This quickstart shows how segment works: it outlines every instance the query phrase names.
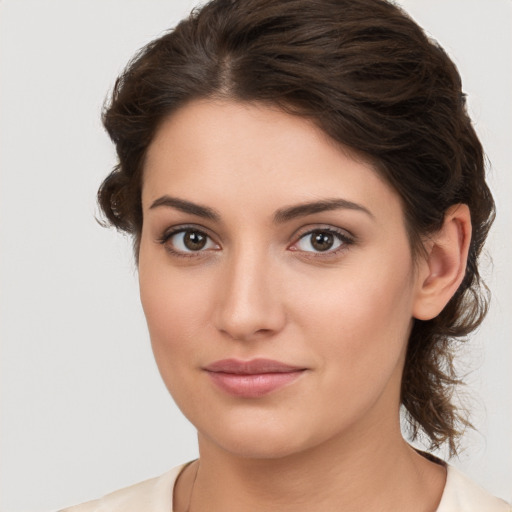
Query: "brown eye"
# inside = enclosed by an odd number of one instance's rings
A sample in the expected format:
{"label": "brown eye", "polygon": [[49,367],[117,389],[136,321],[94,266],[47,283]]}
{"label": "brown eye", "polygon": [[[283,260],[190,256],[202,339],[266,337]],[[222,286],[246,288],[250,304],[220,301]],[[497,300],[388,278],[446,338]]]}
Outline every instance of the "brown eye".
{"label": "brown eye", "polygon": [[172,253],[185,253],[203,252],[209,250],[217,250],[221,248],[205,233],[199,230],[190,228],[182,228],[163,236],[159,241],[163,245]]}
{"label": "brown eye", "polygon": [[343,232],[332,229],[314,229],[302,235],[298,241],[292,246],[293,250],[298,250],[303,252],[316,253],[335,253],[339,249],[352,244],[354,240]]}
{"label": "brown eye", "polygon": [[333,234],[328,232],[322,231],[315,231],[310,234],[311,240],[311,246],[318,251],[322,252],[331,249],[335,242],[335,238]]}
{"label": "brown eye", "polygon": [[206,246],[207,240],[207,236],[197,231],[186,231],[183,236],[183,243],[187,249],[193,251],[197,251],[202,249]]}

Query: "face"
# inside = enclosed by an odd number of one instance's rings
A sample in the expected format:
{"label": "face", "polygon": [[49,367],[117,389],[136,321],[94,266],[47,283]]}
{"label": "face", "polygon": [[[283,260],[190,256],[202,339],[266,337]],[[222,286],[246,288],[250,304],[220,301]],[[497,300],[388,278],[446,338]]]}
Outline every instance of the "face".
{"label": "face", "polygon": [[165,121],[149,148],[144,173],[142,200],[144,217],[139,259],[140,292],[156,360],[164,381],[181,410],[196,427],[203,442],[234,454],[256,457],[278,457],[300,452],[333,440],[398,428],[400,381],[416,294],[417,284],[399,196],[378,175],[371,166],[334,143],[309,121],[263,105],[207,100],[190,103]]}

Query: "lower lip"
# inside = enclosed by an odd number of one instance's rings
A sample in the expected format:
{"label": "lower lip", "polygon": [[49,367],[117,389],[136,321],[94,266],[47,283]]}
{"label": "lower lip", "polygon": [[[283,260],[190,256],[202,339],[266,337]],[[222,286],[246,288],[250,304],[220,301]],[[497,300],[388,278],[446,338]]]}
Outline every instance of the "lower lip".
{"label": "lower lip", "polygon": [[217,372],[208,372],[208,374],[213,381],[220,389],[229,394],[234,396],[248,398],[256,398],[266,395],[283,387],[299,378],[303,374],[304,370],[279,373],[245,374],[237,374]]}

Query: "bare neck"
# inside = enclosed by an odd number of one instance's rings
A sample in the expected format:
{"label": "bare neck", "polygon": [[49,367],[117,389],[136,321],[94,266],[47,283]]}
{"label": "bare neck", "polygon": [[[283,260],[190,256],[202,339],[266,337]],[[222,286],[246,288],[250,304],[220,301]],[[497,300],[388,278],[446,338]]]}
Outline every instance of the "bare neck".
{"label": "bare neck", "polygon": [[444,467],[428,460],[415,452],[403,439],[398,428],[397,435],[390,436],[384,429],[370,437],[357,439],[353,438],[333,439],[313,449],[276,459],[253,459],[230,454],[199,435],[200,461],[189,466],[176,484],[174,510],[178,512],[189,512],[236,510],[240,512],[254,512],[263,510],[323,512],[332,511],[358,512],[362,510],[434,512],[441,498],[446,479],[446,471]]}

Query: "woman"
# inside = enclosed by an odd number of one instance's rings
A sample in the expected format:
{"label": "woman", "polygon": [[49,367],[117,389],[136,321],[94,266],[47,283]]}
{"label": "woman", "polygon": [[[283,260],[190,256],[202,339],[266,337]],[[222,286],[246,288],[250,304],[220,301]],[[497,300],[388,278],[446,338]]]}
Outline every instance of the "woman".
{"label": "woman", "polygon": [[458,436],[468,422],[450,401],[457,379],[451,365],[452,344],[479,326],[487,307],[476,263],[494,216],[494,204],[484,177],[483,152],[465,110],[459,75],[450,59],[398,8],[380,0],[215,0],[144,49],[119,79],[103,119],[116,148],[120,162],[100,187],[99,202],[110,224],[133,235],[142,301],[159,370],[171,395],[198,431],[200,458],[159,477],[71,510],[152,510],[156,511],[277,510],[505,511],[509,505],[491,496],[439,459],[415,450],[401,437],[400,407],[410,423],[412,440],[423,431],[434,449],[446,443],[455,454]]}

